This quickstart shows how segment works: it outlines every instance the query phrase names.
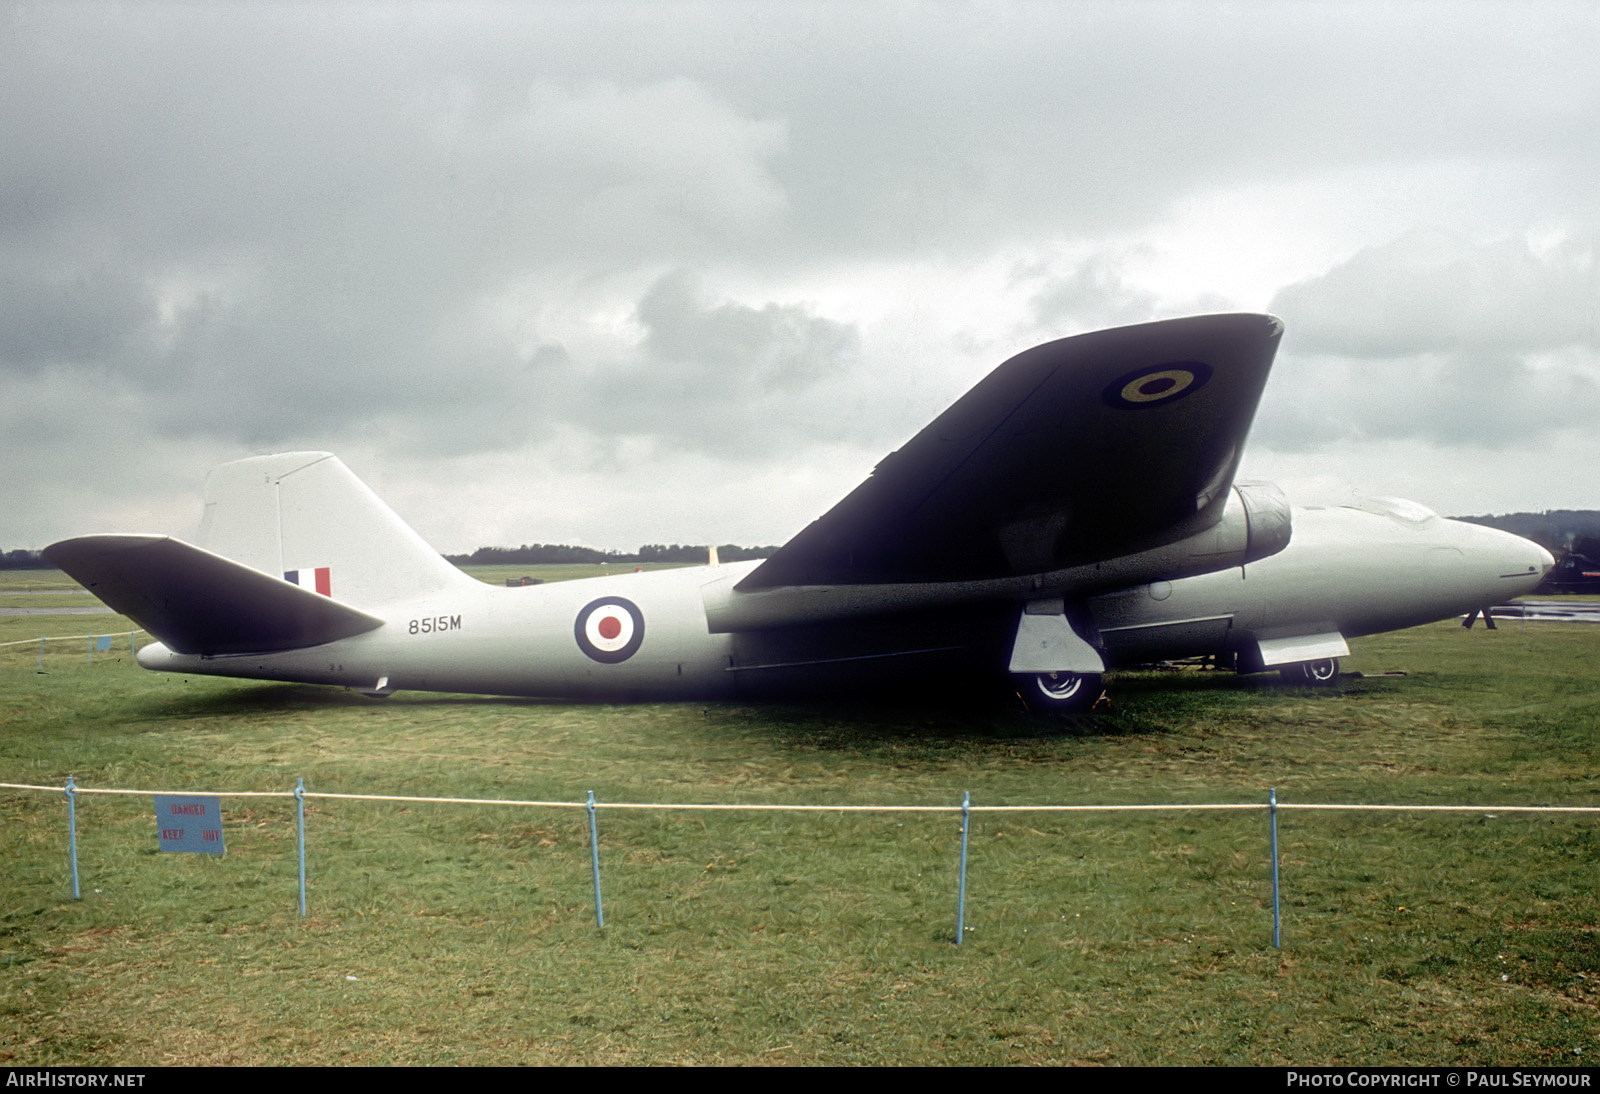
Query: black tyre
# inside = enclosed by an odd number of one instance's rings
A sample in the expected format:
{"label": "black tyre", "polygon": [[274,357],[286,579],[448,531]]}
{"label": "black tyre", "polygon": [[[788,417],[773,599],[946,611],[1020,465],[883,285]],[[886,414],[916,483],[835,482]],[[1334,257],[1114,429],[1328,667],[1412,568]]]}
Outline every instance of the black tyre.
{"label": "black tyre", "polygon": [[1077,712],[1089,710],[1102,693],[1102,674],[1057,672],[1022,676],[1018,678],[1025,703],[1033,710],[1059,712]]}
{"label": "black tyre", "polygon": [[1280,674],[1285,682],[1301,686],[1326,687],[1335,685],[1339,677],[1339,662],[1335,657],[1315,660],[1280,667]]}

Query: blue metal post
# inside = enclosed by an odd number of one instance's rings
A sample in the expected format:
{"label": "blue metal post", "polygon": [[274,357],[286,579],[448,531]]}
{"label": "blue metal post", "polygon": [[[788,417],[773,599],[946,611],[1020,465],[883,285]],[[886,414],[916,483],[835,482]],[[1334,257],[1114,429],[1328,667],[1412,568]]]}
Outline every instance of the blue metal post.
{"label": "blue metal post", "polygon": [[72,895],[74,900],[80,899],[79,873],[76,852],[75,815],[75,796],[76,790],[73,778],[69,776],[65,789],[69,815],[69,855],[72,884]]}
{"label": "blue metal post", "polygon": [[956,937],[956,945],[962,944],[964,933],[964,911],[967,875],[968,847],[968,839],[970,827],[970,792],[964,791],[962,809],[960,862],[958,892],[958,913]]}
{"label": "blue metal post", "polygon": [[587,807],[591,847],[592,869],[596,918],[598,927],[604,927],[598,853],[598,843],[594,792],[590,790],[587,797]]}
{"label": "blue metal post", "polygon": [[1274,948],[1281,948],[1280,922],[1280,905],[1279,866],[1276,788],[1270,788],[1269,794],[1270,838],[1270,849],[1272,864],[1273,939]]}
{"label": "blue metal post", "polygon": [[305,842],[304,801],[303,777],[297,779],[297,785],[294,794],[297,806],[298,877],[299,893],[299,913],[303,918],[307,913],[306,884]]}

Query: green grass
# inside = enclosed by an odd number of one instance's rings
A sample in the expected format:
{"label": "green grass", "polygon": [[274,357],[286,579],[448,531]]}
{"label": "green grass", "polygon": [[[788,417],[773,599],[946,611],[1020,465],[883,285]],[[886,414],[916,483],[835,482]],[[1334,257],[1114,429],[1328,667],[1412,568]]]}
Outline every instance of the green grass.
{"label": "green grass", "polygon": [[[1043,722],[994,707],[712,703],[618,706],[403,694],[381,703],[338,690],[150,674],[131,668],[124,645],[87,663],[82,645],[52,644],[37,674],[37,645],[0,648],[0,781],[172,790],[308,789],[329,792],[621,801],[957,804],[968,789],[975,804],[1262,801],[1271,786],[1284,802],[1479,803],[1474,814],[1283,813],[1284,948],[1270,946],[1270,878],[1264,813],[975,814],[964,945],[953,946],[959,829],[955,815],[599,812],[607,926],[594,926],[584,812],[315,799],[308,805],[310,917],[297,917],[292,801],[225,798],[226,857],[158,854],[149,798],[85,795],[77,801],[83,900],[70,900],[61,795],[0,791],[0,1064],[297,1063],[1584,1064],[1600,1055],[1600,819],[1494,813],[1508,804],[1600,804],[1600,628],[1580,624],[1506,625],[1492,634],[1444,624],[1360,641],[1346,669],[1409,675],[1351,680],[1335,695],[1192,671],[1116,675],[1111,716]],[[0,618],[0,639],[115,631],[117,616]]]}

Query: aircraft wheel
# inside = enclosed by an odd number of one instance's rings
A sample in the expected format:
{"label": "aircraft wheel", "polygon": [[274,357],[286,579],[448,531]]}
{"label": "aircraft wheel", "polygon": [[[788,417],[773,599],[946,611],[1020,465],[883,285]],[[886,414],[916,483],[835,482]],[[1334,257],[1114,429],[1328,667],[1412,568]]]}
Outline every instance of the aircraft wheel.
{"label": "aircraft wheel", "polygon": [[1339,675],[1339,664],[1337,658],[1326,658],[1283,666],[1279,672],[1285,682],[1296,685],[1305,686],[1327,687],[1337,683]]}
{"label": "aircraft wheel", "polygon": [[1102,692],[1102,674],[1057,672],[1037,674],[1021,678],[1023,697],[1031,709],[1058,712],[1089,711]]}

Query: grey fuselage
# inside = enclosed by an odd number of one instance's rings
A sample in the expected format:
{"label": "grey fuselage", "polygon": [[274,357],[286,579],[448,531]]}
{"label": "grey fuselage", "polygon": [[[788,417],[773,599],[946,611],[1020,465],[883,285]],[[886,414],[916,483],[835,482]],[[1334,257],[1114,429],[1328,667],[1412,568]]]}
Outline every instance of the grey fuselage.
{"label": "grey fuselage", "polygon": [[[1548,552],[1517,536],[1443,518],[1405,502],[1370,502],[1355,506],[1295,509],[1291,543],[1272,557],[1200,576],[1144,583],[1075,601],[1072,590],[1033,586],[1023,595],[1000,585],[919,583],[887,588],[873,598],[843,597],[835,614],[790,624],[719,632],[713,621],[740,615],[738,583],[758,562],[623,574],[509,589],[466,579],[413,600],[384,604],[382,627],[323,645],[266,654],[182,655],[154,643],[138,653],[139,664],[155,670],[350,686],[378,694],[399,690],[607,699],[723,697],[789,690],[811,691],[862,682],[942,680],[956,667],[1002,674],[1021,602],[1037,597],[1062,596],[1092,619],[1095,643],[1109,666],[1214,654],[1248,658],[1261,640],[1331,632],[1352,637],[1413,626],[1469,612],[1531,591],[1551,564]],[[621,659],[605,659],[581,633],[596,604],[626,601],[642,633]]]}

